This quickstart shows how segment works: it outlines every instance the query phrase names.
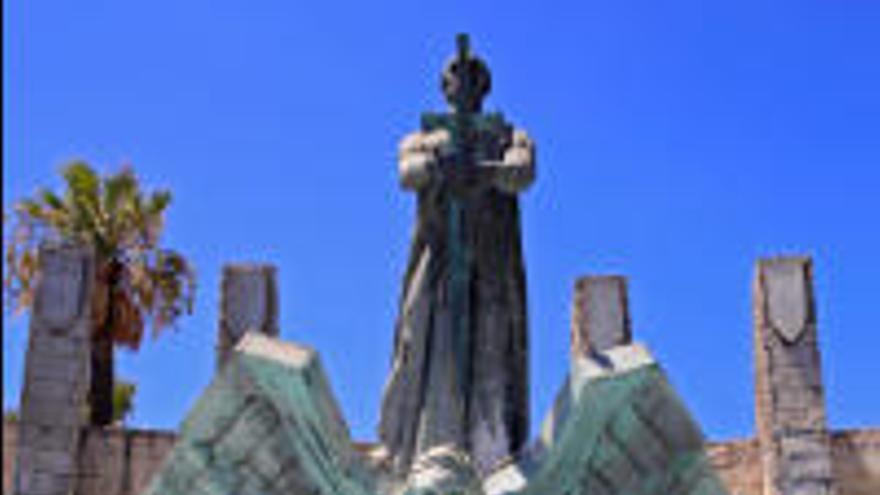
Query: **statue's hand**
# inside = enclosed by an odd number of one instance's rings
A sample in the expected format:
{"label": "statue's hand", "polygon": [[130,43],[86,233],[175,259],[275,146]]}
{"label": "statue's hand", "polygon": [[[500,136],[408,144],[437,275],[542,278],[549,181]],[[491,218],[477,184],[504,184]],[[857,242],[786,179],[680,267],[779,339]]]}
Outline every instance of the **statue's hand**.
{"label": "statue's hand", "polygon": [[402,140],[399,149],[399,164],[400,180],[403,187],[407,189],[420,189],[429,183],[436,174],[440,163],[450,153],[451,145],[451,135],[445,128],[429,132],[416,132],[409,135]]}
{"label": "statue's hand", "polygon": [[515,193],[524,189],[532,183],[535,177],[535,148],[533,142],[523,130],[516,130],[513,135],[511,146],[506,149],[502,160],[485,164],[494,169],[493,177],[495,186],[500,190],[511,193]]}

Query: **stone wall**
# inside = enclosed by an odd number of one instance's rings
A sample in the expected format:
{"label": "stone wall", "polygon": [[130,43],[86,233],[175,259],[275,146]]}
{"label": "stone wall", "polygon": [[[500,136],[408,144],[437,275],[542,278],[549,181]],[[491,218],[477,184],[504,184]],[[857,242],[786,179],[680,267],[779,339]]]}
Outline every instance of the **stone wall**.
{"label": "stone wall", "polygon": [[85,431],[80,458],[80,468],[76,494],[85,495],[136,495],[144,489],[174,445],[176,434],[172,432],[151,430],[122,429],[118,428],[104,429],[93,428]]}
{"label": "stone wall", "polygon": [[875,495],[880,494],[880,429],[865,429],[863,430],[849,430],[834,432],[831,437],[832,453],[832,472],[836,482],[837,495]]}
{"label": "stone wall", "polygon": [[[146,485],[173,446],[176,436],[173,432],[153,430],[128,430],[114,428],[103,431],[94,429],[88,433],[84,444],[86,452],[81,459],[84,472],[92,473],[91,477],[79,480],[77,495],[137,495]],[[880,429],[834,431],[831,437],[833,469],[838,495],[880,495]],[[757,439],[711,442],[707,448],[712,464],[733,495],[763,495],[761,453]],[[10,494],[16,448],[17,424],[9,421],[3,421],[3,495]],[[365,450],[367,444],[358,444]],[[96,469],[100,462],[103,468]]]}
{"label": "stone wall", "polygon": [[[831,433],[832,475],[836,484],[835,488],[837,495],[880,495],[880,429],[865,429],[863,430],[844,430]],[[707,448],[711,461],[717,472],[729,489],[731,495],[764,495],[763,478],[762,453],[758,439],[754,439],[723,442],[711,442]]]}
{"label": "stone wall", "polygon": [[12,483],[14,475],[14,467],[17,451],[18,423],[14,421],[10,421],[4,420],[2,430],[3,437],[2,442],[3,447],[2,456],[3,469],[2,482],[2,493],[5,495],[12,493]]}
{"label": "stone wall", "polygon": [[[176,436],[173,432],[167,431],[111,428],[107,429],[86,429],[80,444],[83,450],[79,457],[79,474],[76,480],[76,495],[135,495],[141,492],[162,463],[174,444]],[[17,446],[18,424],[12,421],[3,421],[3,495],[12,494],[12,483]]]}
{"label": "stone wall", "polygon": [[759,442],[754,439],[723,442],[710,442],[707,448],[709,458],[718,475],[729,491],[730,495],[763,495],[763,471],[761,465],[761,454]]}

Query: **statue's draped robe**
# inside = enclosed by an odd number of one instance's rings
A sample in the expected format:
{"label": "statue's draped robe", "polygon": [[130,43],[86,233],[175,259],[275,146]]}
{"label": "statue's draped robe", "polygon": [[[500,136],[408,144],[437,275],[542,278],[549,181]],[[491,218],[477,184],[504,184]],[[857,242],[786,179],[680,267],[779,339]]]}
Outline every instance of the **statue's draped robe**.
{"label": "statue's draped robe", "polygon": [[517,191],[529,184],[533,177],[532,144],[519,130],[503,147],[483,146],[483,157],[498,164],[495,175],[481,177],[474,186],[458,196],[462,214],[463,268],[467,270],[465,295],[468,299],[467,346],[463,356],[455,336],[449,289],[452,267],[450,241],[450,204],[452,192],[438,176],[437,147],[444,135],[436,133],[416,133],[402,142],[400,167],[404,186],[416,190],[418,197],[417,221],[404,283],[396,329],[392,370],[383,398],[380,436],[398,469],[405,470],[421,454],[436,446],[450,444],[469,453],[478,470],[485,471],[521,447],[528,434],[528,379],[525,277],[522,256]]}

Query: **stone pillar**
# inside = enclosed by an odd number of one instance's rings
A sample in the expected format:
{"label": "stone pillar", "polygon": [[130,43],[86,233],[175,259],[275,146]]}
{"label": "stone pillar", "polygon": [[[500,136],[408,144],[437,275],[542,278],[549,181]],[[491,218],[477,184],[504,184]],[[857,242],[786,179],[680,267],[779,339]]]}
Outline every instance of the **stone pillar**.
{"label": "stone pillar", "polygon": [[46,244],[40,248],[35,298],[31,313],[29,339],[25,367],[25,376],[22,394],[14,493],[18,495],[69,495],[73,491],[76,481],[79,435],[84,422],[89,375],[91,318],[91,296],[94,280],[94,259],[90,250],[66,244]]}
{"label": "stone pillar", "polygon": [[275,266],[264,264],[231,264],[224,266],[221,293],[221,310],[217,348],[217,368],[220,369],[227,361],[237,343],[246,332],[255,332],[276,338],[279,334],[278,317],[278,305],[277,272]]}
{"label": "stone pillar", "polygon": [[629,345],[632,341],[632,337],[628,307],[626,278],[622,276],[587,276],[576,280],[572,316],[571,344],[572,356],[587,355],[595,351],[601,352],[620,345]]}
{"label": "stone pillar", "polygon": [[812,287],[812,263],[807,257],[780,257],[759,261],[754,282],[754,301],[756,372],[756,404],[758,435],[761,447],[765,495],[828,495],[833,493],[831,466],[830,438],[827,430],[817,337],[817,323]]}

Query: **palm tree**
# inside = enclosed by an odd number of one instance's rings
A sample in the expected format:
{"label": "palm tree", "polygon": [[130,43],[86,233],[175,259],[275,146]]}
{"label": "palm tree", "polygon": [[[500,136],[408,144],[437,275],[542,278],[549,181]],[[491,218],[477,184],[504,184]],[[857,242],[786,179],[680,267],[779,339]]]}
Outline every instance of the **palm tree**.
{"label": "palm tree", "polygon": [[7,302],[16,313],[29,308],[33,302],[34,290],[33,283],[37,268],[37,248],[41,242],[52,239],[70,241],[93,246],[96,260],[95,288],[91,302],[93,319],[91,377],[88,398],[90,424],[100,426],[113,422],[114,348],[118,346],[138,350],[148,321],[154,336],[170,326],[184,313],[191,313],[195,290],[194,272],[188,261],[175,251],[158,247],[164,215],[172,197],[168,191],[158,190],[148,194],[142,192],[134,172],[127,167],[116,173],[101,178],[88,164],[75,162],[63,168],[62,173],[66,188],[62,196],[43,188],[34,197],[21,200],[14,204],[5,250],[6,275],[4,281]]}

